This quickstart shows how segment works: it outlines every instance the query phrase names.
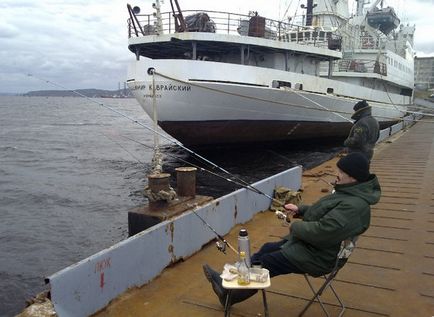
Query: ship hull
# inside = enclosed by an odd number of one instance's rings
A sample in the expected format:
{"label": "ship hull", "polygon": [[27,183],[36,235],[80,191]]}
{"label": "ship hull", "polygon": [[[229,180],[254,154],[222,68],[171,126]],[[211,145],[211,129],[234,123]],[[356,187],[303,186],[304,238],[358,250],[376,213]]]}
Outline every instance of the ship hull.
{"label": "ship hull", "polygon": [[[248,66],[222,64],[193,61],[159,60],[143,59],[130,65],[128,85],[144,110],[151,118],[155,118],[162,129],[179,141],[187,145],[225,144],[345,137],[352,125],[351,117],[353,105],[362,98],[363,88],[332,80],[312,76]],[[394,123],[403,113],[404,107],[393,107],[383,102],[371,102],[374,114],[383,128]],[[309,82],[316,89],[335,85],[336,90],[348,91],[345,97],[303,89],[273,88],[272,83],[276,79],[294,83],[301,82],[304,87],[309,88]],[[359,98],[349,97],[358,94]],[[370,88],[366,93],[372,95]]]}

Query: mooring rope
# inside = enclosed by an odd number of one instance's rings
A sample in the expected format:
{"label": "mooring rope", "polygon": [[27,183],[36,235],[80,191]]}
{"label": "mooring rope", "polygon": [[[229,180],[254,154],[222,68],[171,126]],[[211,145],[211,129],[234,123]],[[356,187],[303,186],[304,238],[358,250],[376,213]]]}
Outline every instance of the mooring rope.
{"label": "mooring rope", "polygon": [[[190,81],[184,80],[160,73],[154,69],[153,72],[158,75],[164,78],[185,84],[212,91],[224,94],[235,96],[252,100],[275,104],[291,107],[305,109],[310,110],[327,112],[332,113],[343,118],[348,121],[352,122],[352,120],[346,118],[342,115],[351,115],[354,113],[352,112],[337,110],[331,110],[321,105],[315,101],[291,88],[290,91],[308,100],[319,107],[319,108],[303,105],[295,104],[273,100],[250,96],[237,93],[229,92],[221,89],[209,87]],[[389,119],[393,121],[400,121],[403,119],[400,117],[395,117],[376,115],[376,117],[385,119]],[[379,106],[373,105],[373,107],[384,108],[384,106]]]}
{"label": "mooring rope", "polygon": [[153,173],[161,173],[162,171],[162,156],[160,151],[159,136],[155,131],[157,131],[158,127],[158,116],[156,100],[155,77],[154,73],[152,76],[152,91],[153,95],[152,99],[153,113],[154,143],[154,148],[153,150],[154,152],[152,160],[152,169]]}

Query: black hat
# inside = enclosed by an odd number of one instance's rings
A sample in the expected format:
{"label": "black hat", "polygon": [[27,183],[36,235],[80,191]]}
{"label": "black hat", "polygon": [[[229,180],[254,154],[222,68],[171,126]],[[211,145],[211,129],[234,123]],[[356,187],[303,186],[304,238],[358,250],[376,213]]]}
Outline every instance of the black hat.
{"label": "black hat", "polygon": [[337,162],[337,167],[350,176],[354,178],[359,182],[363,182],[367,180],[370,176],[369,167],[369,163],[365,155],[361,153],[357,152],[353,152],[342,158]]}
{"label": "black hat", "polygon": [[357,111],[363,108],[369,107],[369,105],[366,100],[362,100],[362,101],[357,102],[353,108],[354,111]]}

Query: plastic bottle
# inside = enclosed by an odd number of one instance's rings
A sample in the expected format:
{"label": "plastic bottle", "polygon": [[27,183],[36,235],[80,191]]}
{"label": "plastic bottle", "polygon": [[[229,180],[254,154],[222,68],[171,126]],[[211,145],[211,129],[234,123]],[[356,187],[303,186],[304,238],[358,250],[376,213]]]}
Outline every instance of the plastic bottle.
{"label": "plastic bottle", "polygon": [[250,280],[249,269],[246,263],[246,255],[244,251],[241,251],[240,254],[240,263],[238,269],[238,280],[237,280],[239,285],[246,285],[250,284]]}
{"label": "plastic bottle", "polygon": [[238,249],[239,255],[242,251],[245,252],[245,260],[248,268],[252,267],[251,266],[250,249],[250,242],[247,230],[245,229],[241,229],[239,233],[238,240]]}

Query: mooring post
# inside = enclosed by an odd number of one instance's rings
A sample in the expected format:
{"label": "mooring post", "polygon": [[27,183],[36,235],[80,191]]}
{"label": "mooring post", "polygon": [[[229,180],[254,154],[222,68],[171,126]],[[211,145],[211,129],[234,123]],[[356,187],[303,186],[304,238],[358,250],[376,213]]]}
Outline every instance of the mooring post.
{"label": "mooring post", "polygon": [[175,169],[177,173],[177,194],[180,196],[184,196],[195,197],[196,193],[196,174],[197,168],[193,167],[180,167]]}
{"label": "mooring post", "polygon": [[158,173],[154,174],[148,175],[148,185],[152,195],[155,195],[155,199],[149,199],[149,206],[151,210],[157,210],[168,206],[168,201],[163,199],[159,196],[161,191],[168,192],[170,191],[170,174],[166,173]]}

